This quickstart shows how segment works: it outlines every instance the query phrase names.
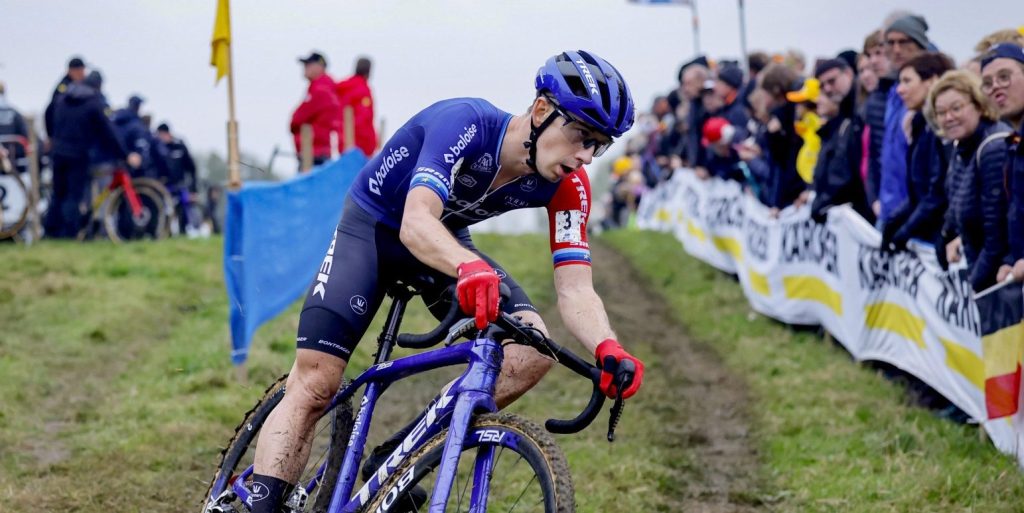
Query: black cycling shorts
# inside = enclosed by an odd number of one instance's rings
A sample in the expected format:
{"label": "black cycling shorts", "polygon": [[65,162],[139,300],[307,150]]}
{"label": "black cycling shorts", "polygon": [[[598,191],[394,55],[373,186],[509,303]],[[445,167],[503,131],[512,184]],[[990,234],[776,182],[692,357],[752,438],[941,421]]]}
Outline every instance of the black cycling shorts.
{"label": "black cycling shorts", "polygon": [[[296,343],[298,348],[316,350],[337,356],[347,361],[379,308],[389,287],[400,280],[408,281],[420,276],[432,277],[432,284],[422,293],[422,299],[433,315],[439,319],[448,311],[453,298],[444,293],[446,288],[455,283],[456,279],[419,262],[400,241],[398,231],[379,222],[347,197],[342,217],[333,240],[308,291],[300,317]],[[511,297],[503,306],[503,312],[513,313],[525,310],[536,311],[525,291],[493,260],[475,248],[466,228],[453,233],[461,244],[488,262],[511,291]]]}

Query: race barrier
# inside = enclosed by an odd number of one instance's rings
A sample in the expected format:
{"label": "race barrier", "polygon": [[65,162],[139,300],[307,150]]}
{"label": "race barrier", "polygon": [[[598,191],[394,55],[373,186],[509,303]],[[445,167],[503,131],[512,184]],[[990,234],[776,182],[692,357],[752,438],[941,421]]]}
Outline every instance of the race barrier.
{"label": "race barrier", "polygon": [[998,450],[1014,456],[1024,467],[1024,414],[1021,410],[1021,367],[1024,354],[1024,292],[1019,283],[995,287],[974,298],[963,263],[944,271],[939,265],[932,247],[912,240],[910,252],[888,253],[879,250],[881,234],[847,205],[832,208],[824,225],[811,220],[808,207],[784,209],[774,220],[765,206],[743,191],[738,183],[716,179],[701,181],[690,170],[677,170],[670,179],[644,195],[636,215],[639,228],[672,232],[691,255],[723,271],[737,275],[751,307],[759,313],[793,325],[821,325],[859,361],[874,360],[889,363],[921,379],[981,424]]}

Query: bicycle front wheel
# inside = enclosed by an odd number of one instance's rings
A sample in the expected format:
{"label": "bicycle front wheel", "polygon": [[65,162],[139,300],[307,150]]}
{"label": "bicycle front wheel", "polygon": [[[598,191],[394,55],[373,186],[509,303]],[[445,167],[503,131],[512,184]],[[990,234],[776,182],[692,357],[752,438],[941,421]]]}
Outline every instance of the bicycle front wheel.
{"label": "bicycle front wheel", "polygon": [[[236,428],[236,432],[222,453],[222,458],[217,471],[203,499],[203,512],[220,511],[248,512],[249,508],[233,491],[233,485],[241,478],[246,488],[251,490],[251,467],[259,434],[269,414],[282,400],[286,392],[287,373],[268,388],[263,397]],[[299,481],[303,486],[315,483],[304,504],[296,510],[321,513],[326,512],[337,480],[342,458],[352,429],[353,415],[350,401],[345,401],[322,417],[315,426],[313,442],[308,461]],[[318,472],[326,461],[326,471],[314,482]]]}
{"label": "bicycle front wheel", "polygon": [[128,240],[148,239],[161,239],[167,237],[167,224],[164,197],[161,192],[151,187],[143,185],[135,185],[135,192],[139,202],[139,211],[134,211],[125,193],[125,188],[120,188],[114,191],[106,201],[103,217],[105,229],[109,238],[116,243]]}
{"label": "bicycle front wheel", "polygon": [[[467,432],[455,479],[445,508],[445,512],[531,512],[562,513],[575,511],[573,483],[565,456],[549,434],[534,423],[512,414],[488,414],[476,417]],[[434,501],[433,490],[448,431],[446,429],[426,442],[396,469],[363,512],[389,511],[403,494],[418,485],[427,491],[427,501],[420,509],[425,512]]]}

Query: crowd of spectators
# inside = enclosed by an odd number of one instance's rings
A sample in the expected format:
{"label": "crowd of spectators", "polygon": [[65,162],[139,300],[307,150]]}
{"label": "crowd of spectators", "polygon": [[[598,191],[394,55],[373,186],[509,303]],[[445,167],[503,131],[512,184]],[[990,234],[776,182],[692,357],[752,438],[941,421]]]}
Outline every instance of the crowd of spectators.
{"label": "crowd of spectators", "polygon": [[738,182],[776,218],[783,209],[808,205],[813,219],[822,223],[830,206],[847,204],[881,231],[883,251],[903,251],[912,238],[931,243],[943,265],[965,258],[972,286],[977,292],[1007,279],[1024,280],[1024,73],[1024,28],[1001,30],[984,37],[974,49],[975,56],[957,67],[939,42],[931,41],[924,16],[898,11],[867,34],[860,48],[817,59],[808,75],[800,52],[771,55],[757,51],[748,56],[748,75],[736,61],[717,61],[700,55],[681,66],[676,89],[657,99],[638,124],[641,134],[628,142],[626,154],[613,164],[613,206],[604,226],[615,227],[640,193],[677,172],[691,172],[701,179],[719,178]]}
{"label": "crowd of spectators", "polygon": [[[312,126],[312,165],[318,165],[331,159],[348,149],[350,143],[368,156],[374,155],[378,144],[377,134],[374,126],[373,99],[368,82],[371,69],[371,61],[363,56],[357,60],[353,75],[336,83],[327,72],[327,61],[325,55],[314,51],[309,56],[298,59],[303,65],[304,76],[309,82],[307,94],[292,115],[290,126],[301,167],[302,141],[302,125]],[[346,111],[351,112],[351,142],[346,142]]]}
{"label": "crowd of spectators", "polygon": [[[69,59],[66,72],[55,88],[44,114],[45,138],[35,137],[41,142],[34,152],[26,152],[26,143],[33,128],[18,111],[4,100],[4,87],[0,83],[0,136],[4,136],[3,154],[16,164],[16,172],[25,173],[28,167],[27,153],[33,153],[41,167],[50,168],[49,193],[43,225],[47,238],[75,238],[84,226],[93,183],[104,184],[115,168],[126,168],[133,177],[147,177],[160,180],[172,196],[183,202],[193,201],[198,192],[195,163],[184,142],[173,134],[167,123],[161,123],[154,131],[151,127],[151,116],[142,113],[143,98],[136,94],[130,95],[123,107],[114,109],[103,90],[103,77],[99,70],[89,68],[80,56]],[[180,233],[198,233],[200,219],[185,219],[186,209],[181,209]]]}

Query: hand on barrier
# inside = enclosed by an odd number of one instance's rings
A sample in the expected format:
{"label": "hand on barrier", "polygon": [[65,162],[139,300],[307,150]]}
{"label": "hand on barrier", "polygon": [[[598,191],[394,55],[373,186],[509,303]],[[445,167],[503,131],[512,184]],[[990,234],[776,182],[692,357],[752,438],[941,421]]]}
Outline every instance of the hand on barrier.
{"label": "hand on barrier", "polygon": [[607,339],[597,346],[596,353],[598,365],[601,369],[600,387],[607,397],[616,398],[618,391],[615,377],[621,361],[631,361],[635,367],[634,375],[631,381],[625,384],[625,388],[620,396],[625,399],[634,395],[642,384],[644,369],[643,362],[631,355],[614,339]]}
{"label": "hand on barrier", "polygon": [[475,322],[478,329],[485,329],[488,323],[497,319],[498,313],[500,279],[493,268],[485,260],[478,259],[462,263],[458,267],[458,279],[456,287],[459,305],[464,313],[475,316]]}

